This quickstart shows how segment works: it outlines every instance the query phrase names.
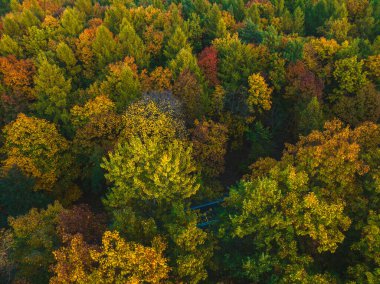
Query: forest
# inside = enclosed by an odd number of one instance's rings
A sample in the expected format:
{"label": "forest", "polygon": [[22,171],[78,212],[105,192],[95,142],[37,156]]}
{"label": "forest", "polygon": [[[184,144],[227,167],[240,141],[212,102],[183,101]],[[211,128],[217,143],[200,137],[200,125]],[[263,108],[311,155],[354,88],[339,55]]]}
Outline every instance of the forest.
{"label": "forest", "polygon": [[0,0],[0,284],[57,284],[220,283],[380,284],[380,0]]}

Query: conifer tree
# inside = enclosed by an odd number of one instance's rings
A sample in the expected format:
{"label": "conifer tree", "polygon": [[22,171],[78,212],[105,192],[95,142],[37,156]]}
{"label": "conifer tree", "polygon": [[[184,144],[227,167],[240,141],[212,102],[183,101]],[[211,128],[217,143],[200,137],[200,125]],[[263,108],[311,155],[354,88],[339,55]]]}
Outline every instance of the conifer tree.
{"label": "conifer tree", "polygon": [[171,37],[165,45],[164,54],[167,59],[167,60],[171,60],[175,58],[180,50],[184,48],[186,48],[185,49],[190,47],[188,43],[187,42],[187,37],[179,26],[175,29],[175,31]]}
{"label": "conifer tree", "polygon": [[136,33],[133,26],[131,24],[126,18],[124,18],[120,28],[119,40],[121,52],[122,57],[128,56],[132,56],[135,60],[137,64],[141,69],[148,66],[149,62],[149,55],[142,40],[140,38]]}
{"label": "conifer tree", "polygon": [[68,96],[71,90],[71,79],[66,80],[61,69],[56,65],[48,62],[47,59],[43,59],[38,68],[37,73],[34,78],[35,88],[34,87],[37,99],[34,104],[34,108],[38,114],[57,123],[67,123],[69,118],[67,109],[68,105]]}

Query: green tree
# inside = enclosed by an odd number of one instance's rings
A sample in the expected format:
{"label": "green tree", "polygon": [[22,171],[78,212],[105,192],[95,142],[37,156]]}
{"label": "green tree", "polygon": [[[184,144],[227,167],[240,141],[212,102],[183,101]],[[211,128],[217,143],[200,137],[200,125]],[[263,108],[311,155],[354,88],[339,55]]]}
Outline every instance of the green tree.
{"label": "green tree", "polygon": [[97,61],[97,66],[100,71],[107,65],[118,59],[117,48],[117,44],[114,38],[112,33],[108,29],[108,28],[102,25],[97,29],[95,38],[92,43],[92,50],[94,54]]}
{"label": "green tree", "polygon": [[75,8],[71,8],[69,7],[64,10],[64,11],[61,17],[62,34],[65,35],[73,37],[78,36],[82,31],[84,27],[84,22],[85,18],[84,14]]}
{"label": "green tree", "polygon": [[36,93],[37,100],[34,104],[34,108],[38,114],[53,121],[53,122],[58,123],[56,122],[67,124],[69,117],[67,109],[68,103],[68,96],[71,89],[71,79],[66,80],[61,69],[57,65],[49,63],[47,59],[43,59],[38,68],[37,73],[34,78],[35,87],[34,89]]}
{"label": "green tree", "polygon": [[225,23],[222,18],[222,14],[220,10],[220,9],[216,3],[214,3],[211,8],[212,9],[208,9],[205,20],[205,28],[206,44],[209,44],[213,39],[226,36],[227,32]]}
{"label": "green tree", "polygon": [[122,56],[132,56],[135,60],[137,64],[141,69],[149,65],[149,54],[146,49],[144,43],[136,33],[131,23],[125,18],[124,18],[121,25],[120,29],[119,40]]}
{"label": "green tree", "polygon": [[300,7],[297,7],[294,12],[293,21],[293,27],[292,29],[294,33],[298,33],[298,35],[302,36],[304,31],[304,13]]}
{"label": "green tree", "polygon": [[353,56],[355,57],[341,59],[335,62],[335,69],[333,73],[334,79],[336,80],[337,86],[335,90],[336,93],[342,95],[347,95],[356,93],[359,90],[367,83],[366,73],[362,69],[364,62],[358,61],[357,56]]}
{"label": "green tree", "polygon": [[56,52],[57,54],[58,59],[65,65],[66,69],[70,75],[74,77],[74,81],[79,81],[79,78],[75,80],[76,76],[81,70],[81,68],[79,64],[73,51],[66,43],[62,42],[60,42],[57,46]]}
{"label": "green tree", "polygon": [[189,48],[182,48],[178,53],[174,59],[169,62],[168,66],[174,75],[175,79],[176,78],[183,72],[187,70],[191,71],[191,72],[199,78],[201,77],[201,71],[197,63],[197,61],[196,57],[192,54],[192,50]]}
{"label": "green tree", "polygon": [[[110,65],[108,69],[108,73],[105,80],[101,82],[99,88],[101,94],[106,94],[115,102],[118,112],[122,112],[126,109],[128,105],[141,96],[141,86],[137,75],[136,70],[132,70],[133,66],[129,65],[127,60],[123,61],[125,62],[120,62]],[[98,88],[96,84],[94,88]]]}
{"label": "green tree", "polygon": [[180,50],[184,48],[185,49],[190,47],[188,43],[187,42],[187,38],[183,31],[182,31],[181,27],[178,26],[175,30],[173,34],[168,41],[165,46],[164,50],[164,54],[167,59],[167,60],[171,60],[175,58]]}
{"label": "green tree", "polygon": [[298,126],[298,130],[297,132],[302,135],[308,135],[311,131],[316,130],[321,130],[323,126],[324,120],[324,115],[320,104],[317,98],[318,97],[313,97],[310,101],[306,106],[305,108],[300,110],[298,121],[297,120]]}
{"label": "green tree", "polygon": [[4,56],[13,55],[17,57],[21,55],[22,54],[22,50],[20,46],[17,41],[16,41],[6,34],[2,36],[2,37],[0,40],[0,55]]}
{"label": "green tree", "polygon": [[10,217],[9,222],[14,238],[13,258],[18,266],[17,274],[16,277],[26,279],[40,283],[46,283],[49,278],[49,266],[54,262],[53,251],[60,244],[56,234],[56,227],[58,223],[58,215],[62,212],[63,208],[57,201],[53,204],[48,206],[47,209],[43,209],[39,210],[34,208],[26,214],[16,218]]}

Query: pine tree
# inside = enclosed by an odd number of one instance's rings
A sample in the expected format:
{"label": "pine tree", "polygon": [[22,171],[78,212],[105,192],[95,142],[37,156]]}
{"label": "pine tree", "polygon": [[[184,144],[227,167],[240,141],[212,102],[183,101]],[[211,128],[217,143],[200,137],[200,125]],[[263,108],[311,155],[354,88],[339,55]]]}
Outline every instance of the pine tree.
{"label": "pine tree", "polygon": [[72,36],[73,37],[79,35],[82,30],[83,30],[84,26],[84,17],[83,13],[82,13],[75,8],[66,8],[63,13],[61,17],[62,33],[68,36]]}
{"label": "pine tree", "polygon": [[300,7],[297,7],[294,12],[293,21],[293,26],[292,30],[293,32],[298,34],[298,35],[302,36],[304,31],[304,13]]}
{"label": "pine tree", "polygon": [[140,38],[136,33],[134,28],[128,20],[124,18],[120,29],[119,40],[121,52],[122,57],[128,56],[132,56],[135,60],[137,64],[140,68],[147,67],[149,64],[149,55],[142,40]]}
{"label": "pine tree", "polygon": [[61,69],[57,65],[49,63],[46,59],[43,59],[38,68],[37,75],[34,77],[35,89],[37,99],[34,104],[34,108],[38,114],[55,122],[67,123],[69,118],[67,108],[67,97],[71,89],[71,79],[66,80]]}
{"label": "pine tree", "polygon": [[116,41],[114,40],[113,35],[108,29],[108,28],[103,25],[101,25],[97,30],[95,39],[92,43],[92,49],[97,60],[98,69],[102,70],[105,66],[119,58],[119,57],[116,51],[117,47]]}
{"label": "pine tree", "polygon": [[188,43],[187,42],[187,38],[183,31],[182,31],[181,27],[178,26],[175,31],[171,38],[170,38],[165,46],[164,53],[164,54],[167,59],[167,60],[171,60],[175,58],[180,50],[184,48],[186,48],[185,49],[190,47]]}

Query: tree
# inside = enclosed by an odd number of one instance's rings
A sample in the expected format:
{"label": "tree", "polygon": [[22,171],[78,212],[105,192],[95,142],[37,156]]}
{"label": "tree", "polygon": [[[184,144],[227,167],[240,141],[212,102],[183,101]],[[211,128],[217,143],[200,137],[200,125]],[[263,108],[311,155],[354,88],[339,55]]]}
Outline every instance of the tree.
{"label": "tree", "polygon": [[70,110],[71,116],[71,121],[76,131],[74,142],[75,146],[79,146],[81,152],[90,153],[98,147],[102,148],[104,151],[112,148],[112,146],[116,141],[121,130],[121,117],[116,114],[116,107],[115,103],[105,96],[98,96],[91,100],[90,100],[83,106],[76,105]]}
{"label": "tree", "polygon": [[141,72],[140,77],[142,88],[144,92],[162,92],[166,91],[171,90],[172,86],[172,73],[168,68],[164,68],[160,66],[156,68],[149,74],[147,74],[147,70],[145,69]]}
{"label": "tree", "polygon": [[60,123],[66,124],[69,118],[67,109],[69,92],[71,91],[71,79],[66,80],[61,69],[57,65],[49,63],[46,59],[43,59],[38,68],[37,73],[34,78],[35,85],[34,89],[37,99],[33,106],[39,115],[52,121],[55,123],[59,122]]}
{"label": "tree", "polygon": [[62,42],[60,42],[57,46],[56,52],[59,60],[64,63],[67,69],[70,73],[72,75],[74,75],[80,71],[80,68],[81,67],[77,66],[77,60],[73,51],[66,43]]}
{"label": "tree", "polygon": [[338,97],[335,103],[332,108],[335,114],[343,121],[353,126],[356,126],[363,122],[368,121],[377,122],[380,116],[380,94],[372,83],[368,83],[357,90],[356,94],[350,95],[343,95]]}
{"label": "tree", "polygon": [[18,57],[19,56],[22,54],[22,49],[18,43],[17,41],[16,41],[6,34],[2,36],[2,37],[0,40],[0,55],[2,56],[6,56],[13,55]]}
{"label": "tree", "polygon": [[348,271],[351,275],[354,280],[358,281],[362,281],[370,283],[375,283],[379,275],[379,270],[380,262],[379,264],[380,242],[379,238],[380,222],[380,215],[375,212],[371,210],[368,215],[367,221],[361,232],[361,239],[351,247],[355,252],[360,254],[365,260],[361,262],[355,266],[349,267]]}
{"label": "tree", "polygon": [[207,12],[205,20],[206,32],[205,30],[206,40],[206,44],[209,44],[213,39],[217,38],[221,38],[225,36],[226,36],[227,32],[225,23],[222,18],[222,14],[217,4],[215,3],[214,3],[211,8],[207,10]]}
{"label": "tree", "polygon": [[94,264],[90,254],[91,247],[83,240],[83,235],[77,234],[70,238],[65,240],[66,246],[63,246],[53,252],[54,257],[56,262],[52,268],[52,272],[55,274],[50,279],[49,283],[53,284],[72,283],[85,283],[89,281],[89,275]]}
{"label": "tree", "polygon": [[186,113],[186,116],[192,120],[195,118],[199,118],[206,112],[207,108],[207,103],[205,95],[199,81],[193,73],[189,70],[184,70],[178,77],[175,81],[173,87],[173,94],[178,97],[183,101]]}
{"label": "tree", "polygon": [[[309,255],[312,249],[314,254],[320,254],[327,251],[334,252],[339,244],[344,240],[344,233],[348,228],[351,222],[349,218],[343,213],[344,205],[340,200],[332,202],[321,198],[309,190],[307,174],[289,166],[284,172],[273,169],[268,176],[245,182],[241,182],[238,186],[231,190],[227,203],[230,208],[229,213],[231,225],[231,234],[233,238],[238,238],[244,243],[255,244],[240,264],[244,276],[251,281],[273,281],[278,277],[283,280],[305,282],[320,275],[310,273],[308,268],[312,263],[312,259]],[[303,246],[298,245],[304,239],[312,239],[313,249],[305,241]]]}
{"label": "tree", "polygon": [[5,141],[2,150],[6,154],[6,158],[2,163],[2,170],[8,172],[14,166],[18,167],[26,176],[34,178],[36,182],[34,188],[36,190],[41,190],[52,191],[56,183],[61,178],[63,174],[70,176],[65,170],[69,165],[69,158],[66,152],[69,146],[68,141],[60,135],[55,125],[45,120],[27,116],[23,114],[19,114],[16,120],[5,126],[3,130]]}
{"label": "tree", "polygon": [[207,279],[208,274],[206,268],[213,254],[213,244],[208,235],[205,231],[197,227],[197,215],[192,212],[185,210],[184,206],[176,204],[173,208],[168,220],[165,225],[167,230],[170,247],[168,247],[168,254],[171,260],[172,274],[175,279],[189,283],[197,283],[203,280]]}
{"label": "tree", "polygon": [[96,29],[96,35],[91,45],[93,52],[97,62],[97,67],[100,71],[107,65],[118,59],[117,49],[117,45],[112,33],[108,29],[108,28],[102,25]]}
{"label": "tree", "polygon": [[347,95],[356,93],[359,90],[367,83],[366,72],[362,72],[362,67],[364,62],[358,61],[356,56],[352,57],[343,59],[335,61],[335,70],[333,71],[333,75],[337,85],[335,91],[338,95]]}
{"label": "tree", "polygon": [[293,28],[292,27],[293,32],[294,32],[300,35],[303,35],[304,29],[304,17],[305,19],[304,13],[300,7],[299,6],[295,9],[294,13]]}
{"label": "tree", "polygon": [[69,36],[74,37],[80,34],[84,27],[84,23],[85,17],[83,13],[81,13],[78,9],[69,7],[64,10],[64,11],[61,17],[62,34]]}
{"label": "tree", "polygon": [[0,69],[1,79],[0,83],[2,89],[3,88],[0,101],[0,108],[1,112],[0,117],[0,124],[8,123],[16,117],[18,113],[25,111],[29,108],[31,102],[36,98],[33,89],[33,76],[35,73],[35,67],[33,62],[28,59],[17,60],[14,56],[0,57]]}
{"label": "tree", "polygon": [[120,283],[125,281],[130,282],[139,282],[158,283],[167,278],[169,270],[167,263],[167,259],[162,255],[166,245],[159,239],[154,240],[151,247],[145,247],[140,244],[128,243],[121,238],[117,232],[106,232],[103,237],[101,251],[92,250],[90,253],[94,261],[98,263],[98,268],[91,274],[90,278],[93,282]]}
{"label": "tree", "polygon": [[321,130],[323,126],[324,120],[324,115],[317,97],[312,97],[312,98],[308,104],[307,104],[306,108],[300,111],[298,122],[298,128],[297,132],[302,135],[306,135],[310,133],[314,130]]}
{"label": "tree", "polygon": [[92,48],[93,43],[96,38],[96,28],[88,28],[81,33],[76,41],[76,53],[79,59],[83,66],[83,74],[86,79],[93,79],[94,74],[96,67],[96,60],[94,52]]}
{"label": "tree", "polygon": [[166,111],[160,109],[159,105],[151,100],[145,101],[141,100],[130,105],[123,117],[123,123],[124,127],[119,139],[126,141],[134,137],[138,137],[143,141],[148,140],[151,138],[157,138],[161,141],[165,142],[169,142],[176,138],[183,139],[185,138],[187,134],[183,122],[176,117],[174,112],[170,109]]}
{"label": "tree", "polygon": [[106,219],[104,214],[96,214],[90,210],[89,205],[85,204],[78,204],[80,205],[75,205],[70,209],[66,209],[61,212],[58,217],[57,232],[63,241],[67,241],[69,239],[75,237],[78,233],[82,236],[84,241],[89,244],[96,244],[100,243],[103,234],[106,230]]}
{"label": "tree", "polygon": [[[364,207],[366,202],[361,196],[362,189],[357,184],[358,177],[365,175],[369,169],[365,161],[361,158],[360,135],[358,135],[348,127],[344,127],[342,122],[338,120],[334,120],[325,123],[323,131],[315,131],[305,137],[300,137],[299,141],[296,145],[287,147],[286,153],[283,158],[285,160],[290,159],[296,164],[298,168],[303,170],[308,174],[310,186],[315,186],[314,192],[332,200],[343,199],[352,213],[352,217]],[[370,127],[367,124],[366,128]]]}
{"label": "tree", "polygon": [[200,122],[196,119],[194,129],[192,129],[192,139],[194,151],[194,156],[197,161],[201,166],[201,171],[207,176],[217,176],[224,172],[224,157],[227,151],[227,140],[228,142],[227,128],[222,124],[214,122],[211,120],[204,120]]}
{"label": "tree", "polygon": [[93,247],[88,245],[79,233],[67,242],[67,246],[61,248],[54,253],[57,263],[53,268],[55,275],[49,282],[53,284],[64,283],[83,283],[87,282],[94,283],[159,283],[168,277],[168,273],[170,269],[167,264],[167,259],[162,255],[166,245],[158,238],[154,240],[151,247],[146,247],[140,244],[129,242],[120,237],[118,232],[112,232],[108,231],[103,234],[102,247]]}
{"label": "tree", "polygon": [[122,121],[122,117],[116,113],[116,105],[106,96],[100,95],[86,102],[84,106],[75,105],[71,110],[71,122],[75,129],[75,134],[72,149],[77,157],[77,162],[82,170],[80,176],[84,186],[90,188],[92,193],[99,193],[104,186],[105,182],[104,175],[100,167],[101,158],[116,145],[120,133],[123,127]]}
{"label": "tree", "polygon": [[124,18],[120,28],[119,40],[122,56],[132,56],[140,68],[147,67],[149,64],[149,53],[147,53],[144,43],[136,33],[131,23],[125,18]]}
{"label": "tree", "polygon": [[52,252],[59,244],[56,234],[56,226],[58,222],[58,216],[61,211],[62,213],[63,208],[57,201],[53,204],[48,206],[47,209],[43,209],[39,210],[34,208],[25,215],[16,218],[10,217],[9,222],[14,238],[15,245],[13,258],[18,266],[17,277],[21,278],[25,277],[26,279],[41,283],[48,281],[49,271],[48,272],[49,266],[53,263],[54,259]]}
{"label": "tree", "polygon": [[246,102],[249,110],[252,113],[260,113],[264,110],[269,110],[271,107],[271,97],[272,89],[268,87],[266,83],[264,78],[259,74],[252,74],[248,79],[249,88],[248,92],[249,94]]}
{"label": "tree", "polygon": [[175,79],[183,72],[187,70],[191,71],[191,72],[199,78],[201,77],[201,72],[196,59],[194,55],[192,54],[192,50],[189,48],[182,48],[177,54],[175,58],[169,62],[168,66],[170,70],[171,70],[173,74]]}
{"label": "tree", "polygon": [[118,112],[122,112],[126,109],[128,105],[141,96],[141,88],[139,80],[135,66],[133,59],[126,57],[123,62],[118,62],[114,64],[109,65],[108,69],[108,73],[105,80],[100,84],[100,90],[101,94],[105,94],[109,96],[115,103]]}
{"label": "tree", "polygon": [[253,72],[257,72],[261,68],[265,68],[267,62],[266,62],[269,57],[266,49],[263,45],[256,47],[252,45],[243,44],[235,33],[233,36],[229,35],[224,38],[214,39],[213,44],[218,52],[218,76],[227,92],[228,91],[235,92],[244,86],[247,86],[247,79]]}
{"label": "tree", "polygon": [[168,61],[173,59],[177,56],[178,52],[182,49],[186,49],[190,47],[188,43],[187,42],[187,38],[182,29],[178,26],[175,30],[173,34],[165,46],[164,50],[164,54]]}
{"label": "tree", "polygon": [[120,206],[125,206],[135,199],[143,201],[154,201],[159,203],[165,201],[181,200],[187,198],[196,193],[199,188],[199,184],[197,183],[196,168],[192,160],[192,148],[182,141],[177,139],[165,143],[157,137],[153,137],[149,139],[142,140],[136,137],[133,137],[126,142],[118,145],[113,153],[110,153],[108,158],[103,159],[102,167],[107,171],[106,176],[107,180],[113,184],[112,191],[107,195],[106,203],[109,207],[120,208]]}
{"label": "tree", "polygon": [[211,94],[210,103],[210,110],[211,114],[216,116],[220,116],[224,108],[224,102],[226,94],[225,91],[222,86],[218,85],[215,88],[214,92]]}
{"label": "tree", "polygon": [[109,9],[106,10],[104,18],[104,22],[111,32],[115,34],[119,34],[122,27],[121,26],[123,22],[128,20],[125,16],[128,12],[128,10],[123,2],[128,2],[126,1],[113,1],[112,5],[109,6]]}
{"label": "tree", "polygon": [[309,42],[304,45],[303,59],[307,67],[315,74],[320,78],[324,80],[331,79],[334,66],[334,58],[336,54],[340,49],[340,45],[333,39],[327,41],[324,37],[317,39],[313,39]]}
{"label": "tree", "polygon": [[219,81],[217,76],[218,72],[217,67],[218,64],[217,51],[212,45],[211,47],[206,47],[206,48],[202,50],[198,57],[198,64],[202,70],[206,78],[211,86],[215,86],[219,84]]}
{"label": "tree", "polygon": [[164,39],[164,34],[162,31],[158,30],[152,25],[148,26],[147,26],[143,36],[144,41],[147,52],[148,52],[154,56],[156,56],[160,54],[162,47]]}
{"label": "tree", "polygon": [[325,25],[321,30],[325,36],[329,39],[334,39],[338,42],[341,43],[347,40],[349,33],[352,28],[352,26],[346,17],[341,19],[334,19],[336,20],[331,19],[327,21]]}
{"label": "tree", "polygon": [[324,85],[322,80],[317,77],[314,73],[309,70],[305,64],[301,61],[298,61],[289,65],[287,69],[287,73],[286,77],[288,84],[285,89],[286,91],[285,97],[300,101],[308,100],[313,97],[317,97],[318,99],[322,99]]}

